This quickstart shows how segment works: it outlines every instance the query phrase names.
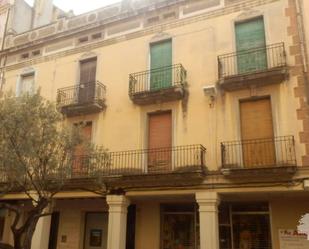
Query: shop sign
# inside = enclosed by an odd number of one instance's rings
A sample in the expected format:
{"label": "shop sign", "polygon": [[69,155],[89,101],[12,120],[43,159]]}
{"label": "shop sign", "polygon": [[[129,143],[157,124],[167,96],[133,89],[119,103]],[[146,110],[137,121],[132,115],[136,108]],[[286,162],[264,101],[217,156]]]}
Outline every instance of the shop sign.
{"label": "shop sign", "polygon": [[290,229],[280,229],[279,232],[280,249],[308,249],[309,247],[309,240],[307,240],[307,235],[305,234],[300,233],[296,230]]}

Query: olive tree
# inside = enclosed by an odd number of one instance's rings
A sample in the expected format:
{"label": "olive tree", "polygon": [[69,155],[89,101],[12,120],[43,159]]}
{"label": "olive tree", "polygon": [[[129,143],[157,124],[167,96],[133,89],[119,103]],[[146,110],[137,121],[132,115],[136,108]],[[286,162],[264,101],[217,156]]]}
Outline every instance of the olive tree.
{"label": "olive tree", "polygon": [[[80,133],[78,127],[70,126],[66,126],[62,115],[57,111],[56,107],[53,103],[46,100],[38,93],[32,95],[26,94],[20,97],[14,97],[7,95],[0,100],[0,209],[5,209],[14,214],[11,226],[14,240],[14,246],[1,244],[0,248],[30,249],[32,239],[38,220],[42,217],[50,215],[49,207],[55,195],[61,190],[68,180],[71,173],[72,160],[76,146],[81,144],[84,139]],[[11,192],[23,193],[30,204],[30,209],[27,210],[27,215],[23,216],[23,206],[22,202],[15,202],[6,201],[5,195]],[[93,150],[89,146],[88,150]]]}

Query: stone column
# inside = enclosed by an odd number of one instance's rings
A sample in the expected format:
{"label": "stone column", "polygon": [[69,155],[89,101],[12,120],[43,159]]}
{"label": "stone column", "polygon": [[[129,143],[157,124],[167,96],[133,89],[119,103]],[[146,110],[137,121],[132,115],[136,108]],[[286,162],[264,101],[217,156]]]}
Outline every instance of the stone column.
{"label": "stone column", "polygon": [[41,217],[38,221],[32,240],[32,242],[31,249],[48,249],[49,240],[50,232],[51,220],[51,216],[44,216],[46,217]]}
{"label": "stone column", "polygon": [[108,232],[108,236],[107,247],[109,249],[125,249],[126,247],[126,236],[127,214],[127,209],[129,205],[129,201],[125,196],[121,195],[108,195],[106,199],[109,206]]}
{"label": "stone column", "polygon": [[200,224],[200,249],[219,249],[219,234],[218,211],[218,206],[220,201],[218,194],[214,192],[197,192],[196,195],[196,200],[199,206]]}

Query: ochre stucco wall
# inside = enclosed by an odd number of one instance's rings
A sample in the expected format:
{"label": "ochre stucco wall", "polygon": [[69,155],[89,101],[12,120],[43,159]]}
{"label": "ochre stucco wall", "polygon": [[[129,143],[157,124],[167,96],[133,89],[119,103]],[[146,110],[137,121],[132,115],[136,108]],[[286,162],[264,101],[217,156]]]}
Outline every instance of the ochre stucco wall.
{"label": "ochre stucco wall", "polygon": [[135,249],[156,249],[160,248],[160,203],[156,202],[150,202],[144,203],[137,203],[136,229],[135,243],[136,241]]}
{"label": "ochre stucco wall", "polygon": [[309,198],[299,198],[287,198],[275,199],[270,201],[271,213],[272,237],[273,241],[273,249],[280,249],[279,244],[279,229],[293,229],[297,230],[297,226],[302,215],[309,213]]}
{"label": "ochre stucco wall", "polygon": [[[302,129],[302,123],[296,119],[296,110],[299,106],[298,100],[292,96],[296,77],[293,77],[279,85],[275,85],[248,90],[229,92],[219,91],[213,108],[209,107],[209,99],[203,94],[203,85],[214,85],[218,79],[217,70],[217,55],[235,51],[234,36],[234,22],[240,18],[243,12],[237,12],[227,15],[207,19],[164,31],[173,41],[173,63],[182,63],[187,70],[189,97],[185,112],[180,101],[141,107],[133,104],[128,95],[129,79],[129,74],[145,70],[149,68],[149,45],[156,33],[133,39],[126,40],[92,50],[98,57],[97,74],[97,79],[107,86],[107,106],[106,111],[90,116],[84,116],[70,120],[84,120],[93,121],[93,142],[103,145],[111,151],[142,149],[147,147],[147,112],[172,109],[173,113],[173,145],[203,144],[207,149],[207,165],[209,169],[213,170],[220,167],[220,142],[240,139],[239,108],[239,100],[253,96],[260,96],[271,95],[274,127],[275,136],[294,135],[296,140],[297,161],[301,165],[301,156],[305,153],[304,146],[300,144],[298,134]],[[80,54],[69,55],[31,66],[36,72],[36,86],[41,88],[42,95],[55,102],[57,89],[77,84],[79,75],[78,69],[79,61],[82,56],[90,53],[78,53]],[[284,12],[288,0],[283,0],[255,7],[255,11],[264,15],[267,44],[282,42],[286,45],[288,64],[293,66],[294,58],[289,55],[288,48],[292,38],[287,37],[286,27],[289,21]],[[23,69],[7,71],[5,89],[15,91],[16,82]]]}

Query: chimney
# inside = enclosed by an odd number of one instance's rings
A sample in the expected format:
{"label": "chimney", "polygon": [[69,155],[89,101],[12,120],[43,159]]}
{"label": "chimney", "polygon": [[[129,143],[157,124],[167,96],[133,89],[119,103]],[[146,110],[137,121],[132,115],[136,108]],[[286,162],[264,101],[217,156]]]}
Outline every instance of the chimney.
{"label": "chimney", "polygon": [[53,0],[35,0],[33,10],[33,17],[32,28],[35,28],[49,24],[52,20],[53,8]]}

